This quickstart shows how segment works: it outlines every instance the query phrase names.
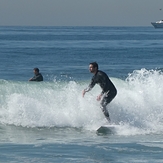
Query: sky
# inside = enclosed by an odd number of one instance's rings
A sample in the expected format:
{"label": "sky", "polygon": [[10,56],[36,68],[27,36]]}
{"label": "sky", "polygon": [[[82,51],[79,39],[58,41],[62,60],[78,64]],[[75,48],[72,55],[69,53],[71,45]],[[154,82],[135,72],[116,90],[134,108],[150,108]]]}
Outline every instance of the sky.
{"label": "sky", "polygon": [[0,26],[151,26],[151,22],[161,20],[163,20],[163,0],[0,0]]}

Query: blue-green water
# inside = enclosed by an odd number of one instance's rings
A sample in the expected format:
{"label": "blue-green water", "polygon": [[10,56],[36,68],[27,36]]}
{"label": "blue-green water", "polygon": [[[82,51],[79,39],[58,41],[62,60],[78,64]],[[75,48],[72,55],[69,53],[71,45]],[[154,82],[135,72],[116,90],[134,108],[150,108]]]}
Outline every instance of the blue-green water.
{"label": "blue-green water", "polygon": [[[162,136],[163,132],[163,75],[162,71],[163,55],[163,30],[157,30],[151,27],[0,27],[0,131],[0,162],[80,162],[84,163],[105,162],[120,163],[129,162],[147,162],[155,163],[162,162],[163,158],[163,140]],[[119,124],[112,133],[99,134],[96,132],[97,128],[107,123],[99,107],[99,102],[96,101],[96,97],[101,91],[98,85],[94,87],[92,91],[86,94],[85,98],[82,97],[82,90],[87,87],[92,76],[88,70],[88,64],[93,61],[99,62],[99,68],[107,73],[117,88],[118,92],[117,96],[108,106],[109,111],[111,118],[113,124]],[[33,75],[33,68],[38,66],[44,78],[44,82],[38,83],[28,81]]]}

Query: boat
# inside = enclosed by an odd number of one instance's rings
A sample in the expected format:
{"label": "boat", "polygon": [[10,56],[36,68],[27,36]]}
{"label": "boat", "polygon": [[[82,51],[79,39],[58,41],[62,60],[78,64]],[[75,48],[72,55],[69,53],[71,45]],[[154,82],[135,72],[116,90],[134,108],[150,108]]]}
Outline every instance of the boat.
{"label": "boat", "polygon": [[163,28],[163,20],[159,20],[161,21],[151,22],[151,24],[156,28]]}

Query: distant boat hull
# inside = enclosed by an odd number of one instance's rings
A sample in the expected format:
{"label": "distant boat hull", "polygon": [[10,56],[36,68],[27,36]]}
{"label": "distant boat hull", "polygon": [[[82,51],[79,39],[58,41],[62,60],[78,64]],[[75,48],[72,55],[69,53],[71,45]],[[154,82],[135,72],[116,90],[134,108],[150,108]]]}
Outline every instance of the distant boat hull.
{"label": "distant boat hull", "polygon": [[163,28],[163,21],[159,21],[155,22],[151,22],[152,25],[156,28]]}

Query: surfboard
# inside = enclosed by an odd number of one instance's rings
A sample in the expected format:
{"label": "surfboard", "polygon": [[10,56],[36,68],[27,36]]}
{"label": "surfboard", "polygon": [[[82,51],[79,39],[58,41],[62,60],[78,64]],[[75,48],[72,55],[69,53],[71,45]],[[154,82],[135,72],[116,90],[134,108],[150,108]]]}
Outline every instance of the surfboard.
{"label": "surfboard", "polygon": [[96,130],[97,135],[98,134],[111,134],[115,133],[116,125],[104,125],[100,127]]}

